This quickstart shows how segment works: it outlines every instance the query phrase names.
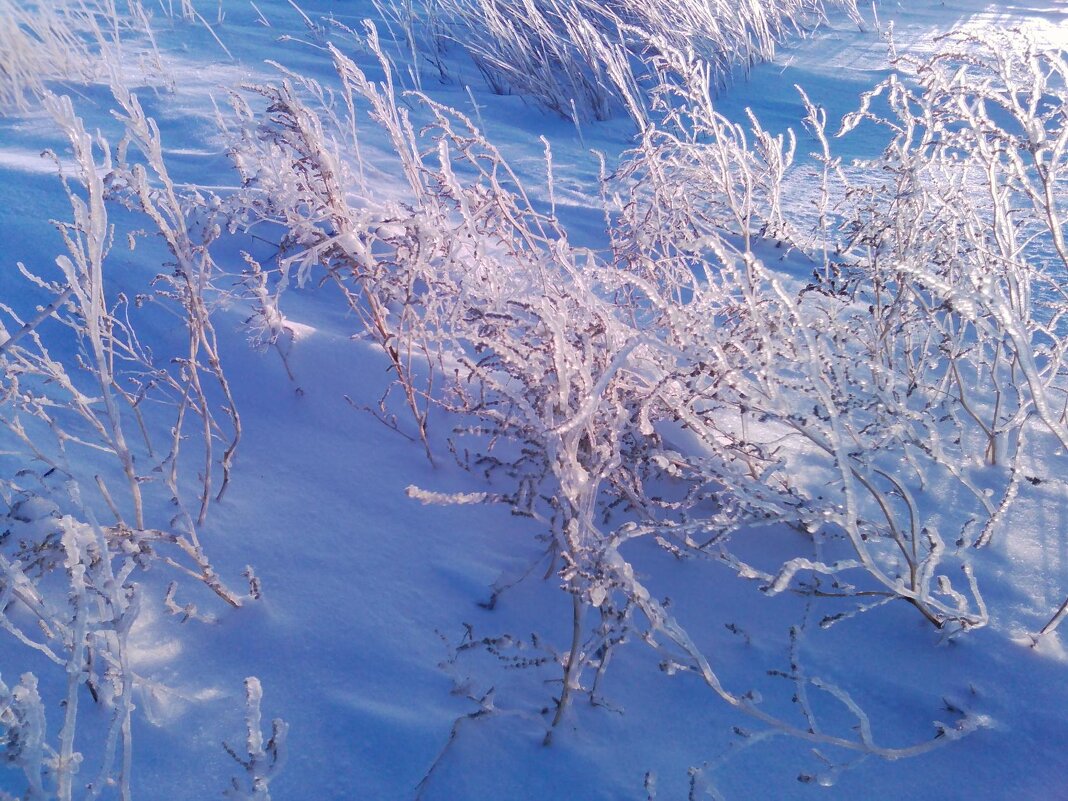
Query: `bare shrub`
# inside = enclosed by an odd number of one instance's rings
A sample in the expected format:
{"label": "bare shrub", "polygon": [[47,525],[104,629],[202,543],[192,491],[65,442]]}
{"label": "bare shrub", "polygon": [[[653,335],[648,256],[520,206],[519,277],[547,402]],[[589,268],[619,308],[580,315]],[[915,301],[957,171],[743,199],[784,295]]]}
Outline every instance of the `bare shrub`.
{"label": "bare shrub", "polygon": [[[750,132],[720,116],[711,105],[708,68],[679,53],[661,53],[658,70],[671,74],[656,95],[664,123],[649,128],[617,178],[629,188],[614,246],[617,264],[640,277],[665,313],[666,339],[686,360],[673,413],[715,456],[694,466],[692,480],[712,486],[722,512],[698,541],[685,525],[679,528],[684,544],[733,563],[726,540],[737,525],[773,519],[814,533],[830,523],[848,540],[852,558],[828,564],[802,555],[771,572],[738,562],[738,571],[779,592],[801,571],[833,575],[861,568],[883,585],[876,595],[905,598],[938,626],[983,626],[987,617],[966,545],[986,545],[1020,492],[1024,438],[1036,418],[1063,443],[1049,393],[1063,383],[1063,357],[1055,331],[1063,309],[1060,213],[1053,198],[1063,159],[1063,123],[1052,110],[1063,90],[1063,62],[1057,53],[1038,54],[1025,39],[955,37],[932,60],[911,66],[920,83],[915,92],[894,76],[864,98],[861,111],[846,118],[843,135],[866,119],[889,127],[893,140],[882,155],[848,172],[832,154],[824,114],[806,98],[806,127],[820,146],[814,157],[822,169],[815,231],[785,214],[781,194],[794,154],[793,138],[772,138],[752,116]],[[767,269],[753,254],[756,239],[771,236],[810,255],[813,281],[803,288]],[[944,532],[947,498],[959,514],[960,530]],[[890,113],[872,113],[872,99],[885,94]],[[1000,103],[1011,121],[994,123],[993,103]],[[964,590],[957,589],[945,567],[956,564]]]}
{"label": "bare shrub", "polygon": [[[130,669],[126,640],[138,612],[141,590],[134,575],[161,561],[204,585],[233,607],[245,600],[224,585],[202,548],[198,532],[210,495],[225,488],[239,426],[216,353],[208,300],[213,267],[204,245],[191,244],[191,224],[163,165],[157,133],[130,95],[120,95],[128,112],[127,129],[160,183],[150,187],[144,166],[129,164],[130,144],[119,146],[120,162],[113,162],[107,141],[89,135],[68,98],[44,94],[43,105],[72,144],[74,167],[62,177],[73,217],[56,223],[68,252],[56,258],[58,277],[50,281],[20,265],[29,292],[45,298],[32,314],[20,313],[13,302],[0,302],[0,529],[0,626],[25,647],[39,652],[67,675],[58,743],[50,744],[34,676],[24,675],[14,690],[0,685],[0,742],[24,776],[29,799],[95,799],[114,785],[123,799],[130,798],[132,689],[142,679]],[[177,263],[158,294],[175,304],[189,333],[190,351],[162,364],[139,337],[134,321],[145,297],[130,298],[115,290],[109,260],[114,234],[106,200],[127,186],[129,203],[157,225]],[[108,711],[98,766],[79,787],[87,771],[77,750],[78,706],[86,692]],[[210,469],[219,428],[199,378],[203,371],[219,380],[235,433],[221,459],[225,477],[214,482]],[[200,447],[203,465],[198,515],[187,512],[189,472],[183,457]],[[177,610],[173,583],[166,600]]]}
{"label": "bare shrub", "polygon": [[[394,90],[389,63],[382,58],[385,81],[376,85],[335,49],[332,53],[344,88],[338,106],[313,82],[300,82],[315,108],[296,98],[290,74],[280,85],[256,87],[270,102],[266,120],[253,126],[254,111],[239,103],[243,123],[233,150],[248,189],[247,219],[284,225],[289,237],[277,268],[283,281],[295,265],[301,281],[311,281],[318,270],[345,289],[345,303],[360,312],[365,332],[382,344],[406,394],[461,416],[450,445],[459,460],[496,478],[501,490],[444,495],[412,487],[409,494],[425,503],[500,503],[545,525],[556,573],[572,600],[571,640],[559,657],[563,678],[545,742],[579,693],[593,693],[615,647],[639,630],[674,672],[691,671],[724,700],[780,733],[890,758],[923,752],[983,725],[977,716],[940,727],[937,738],[897,749],[878,744],[859,705],[837,686],[800,677],[796,681],[836,699],[858,720],[857,738],[794,725],[765,711],[753,697],[724,688],[709,657],[642,583],[623,551],[637,537],[657,537],[669,547],[712,553],[780,592],[801,572],[833,575],[855,569],[877,582],[878,590],[836,582],[835,595],[909,600],[937,625],[978,626],[986,617],[968,562],[962,559],[965,595],[936,570],[948,551],[932,521],[922,520],[914,489],[894,477],[897,458],[927,433],[923,414],[898,422],[880,394],[904,389],[896,377],[855,396],[874,375],[865,351],[846,335],[865,308],[858,300],[827,290],[793,294],[747,248],[728,243],[728,232],[749,237],[751,196],[728,196],[724,233],[702,227],[696,256],[658,252],[658,242],[689,241],[682,226],[658,207],[637,211],[648,194],[639,188],[610,260],[570,245],[554,214],[537,212],[502,156],[464,115],[417,95],[432,119],[420,138]],[[827,563],[818,553],[792,559],[771,574],[743,564],[725,547],[732,531],[768,522],[795,523],[811,531],[838,523],[854,556]],[[342,145],[356,147],[354,101],[362,98],[393,144],[398,172],[408,183],[408,203],[386,201],[352,181]],[[768,199],[790,163],[786,141],[758,134],[763,155],[748,156],[739,137],[725,175],[763,163],[767,215],[785,225],[786,209]],[[646,490],[647,479],[678,478],[689,488],[682,500],[667,501]],[[665,444],[664,431],[681,425],[698,436],[694,452],[682,454]],[[823,482],[838,496],[823,503],[809,490]],[[408,401],[428,449],[424,410]],[[439,382],[416,392],[412,377],[429,373]],[[863,428],[864,442],[851,443],[855,425]],[[425,361],[399,361],[404,353],[420,353]],[[716,501],[716,516],[698,511]],[[807,472],[810,484],[789,478]]]}

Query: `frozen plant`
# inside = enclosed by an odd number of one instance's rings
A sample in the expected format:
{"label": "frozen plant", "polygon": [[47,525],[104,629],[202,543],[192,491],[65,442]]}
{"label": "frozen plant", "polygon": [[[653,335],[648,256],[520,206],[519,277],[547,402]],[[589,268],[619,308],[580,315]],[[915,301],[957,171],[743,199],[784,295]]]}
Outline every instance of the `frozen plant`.
{"label": "frozen plant", "polygon": [[[189,197],[180,197],[164,162],[162,144],[156,123],[146,116],[136,96],[120,83],[113,83],[112,90],[121,110],[115,116],[125,125],[125,135],[118,147],[119,161],[109,177],[108,195],[149,219],[174,259],[173,270],[156,276],[154,298],[174,303],[186,326],[188,352],[175,360],[182,366],[183,396],[179,408],[191,408],[202,421],[204,456],[201,472],[202,487],[196,523],[203,525],[211,499],[221,500],[230,482],[233,461],[242,433],[240,415],[220,358],[213,317],[213,306],[226,298],[213,286],[218,270],[209,248],[222,232],[218,198],[194,190]],[[229,429],[220,427],[213,410],[214,403],[205,384],[209,380],[217,386]],[[216,489],[213,479],[214,439],[223,439],[224,447],[219,461],[223,473]],[[133,159],[135,151],[144,162]]]}
{"label": "frozen plant", "polygon": [[154,84],[165,83],[164,71],[148,15],[140,0],[126,0],[123,14],[113,0],[50,0],[29,4],[20,3],[15,0],[1,0],[0,5],[0,114],[12,111],[25,111],[42,99],[53,82],[87,84],[104,80],[124,67],[123,56],[136,51],[143,67],[142,76]]}
{"label": "frozen plant", "polygon": [[[342,83],[342,107],[328,106],[321,85],[291,74],[279,84],[250,87],[269,102],[267,120],[257,120],[249,103],[235,96],[238,125],[230,151],[245,188],[240,216],[243,224],[270,223],[284,229],[274,291],[266,294],[266,271],[249,259],[251,275],[260,274],[259,287],[250,284],[257,306],[276,315],[280,293],[291,283],[304,287],[319,268],[339,291],[360,323],[363,334],[384,348],[394,374],[392,388],[401,392],[428,457],[432,458],[426,431],[436,366],[428,338],[420,334],[423,324],[417,309],[426,294],[424,263],[428,257],[416,241],[421,223],[400,203],[357,195],[351,188],[363,184],[352,158],[360,159],[354,98],[365,94],[372,102],[372,112],[391,137],[413,186],[421,186],[415,163],[419,153],[414,131],[405,111],[387,103],[351,60],[331,45],[329,50]],[[318,100],[324,118],[302,98],[300,89]],[[264,325],[263,311],[250,318],[257,325]],[[342,145],[352,147],[350,160],[342,156]],[[428,366],[421,376],[416,364]],[[393,86],[383,87],[392,99]],[[377,39],[372,36],[370,46],[378,48]]]}
{"label": "frozen plant", "polygon": [[608,3],[585,0],[425,0],[393,4],[389,16],[402,27],[409,52],[428,58],[443,77],[449,71],[448,50],[458,49],[469,57],[494,92],[522,94],[563,117],[577,121],[606,119],[621,109],[641,125],[646,121],[642,85],[649,72],[644,56],[648,50],[658,50],[661,44],[698,53],[711,67],[717,84],[726,83],[736,70],[747,70],[754,62],[771,58],[779,41],[825,20],[830,9],[842,9],[856,24],[863,24],[854,0],[769,0],[741,3],[730,0],[697,0],[665,6],[640,0],[620,0]]}
{"label": "frozen plant", "polygon": [[46,2],[30,8],[10,0],[3,0],[0,4],[0,109],[26,109],[32,101],[45,93],[47,80],[60,79],[88,82],[100,76],[101,54],[94,52],[94,44],[103,44],[104,35],[100,25],[106,22],[93,13],[91,6],[62,2]]}
{"label": "frozen plant", "polygon": [[[23,494],[2,517],[6,531],[0,558],[0,628],[66,672],[67,681],[56,745],[50,742],[36,678],[27,673],[11,692],[0,683],[0,732],[9,760],[22,770],[30,799],[96,799],[109,786],[117,787],[121,799],[130,799],[132,701],[135,676],[129,667],[127,637],[139,610],[140,590],[129,578],[137,566],[138,549],[124,553],[108,541],[107,533],[97,522],[81,522],[37,497]],[[80,703],[90,697],[110,712],[101,739],[103,745],[99,767],[90,773],[76,747]],[[66,595],[50,591],[46,577],[57,572],[66,578]],[[30,626],[13,607],[29,612]],[[89,775],[80,788],[76,777]],[[77,501],[77,489],[71,486],[70,493]]]}
{"label": "frozen plant", "polygon": [[[660,339],[682,360],[664,414],[697,435],[709,453],[679,456],[677,471],[719,505],[716,517],[678,520],[665,527],[687,547],[716,556],[775,592],[799,587],[795,578],[824,574],[835,594],[856,592],[841,574],[862,569],[881,585],[874,597],[907,599],[936,625],[973,628],[988,618],[967,546],[987,544],[1022,488],[1027,442],[1037,421],[1063,443],[1063,421],[1053,411],[1052,393],[1063,377],[1060,325],[1064,296],[1054,276],[1063,268],[1061,218],[1055,199],[1064,151],[1063,122],[1049,98],[1063,92],[1063,61],[1058,53],[1039,53],[1025,40],[957,38],[927,62],[912,66],[921,81],[916,92],[893,76],[866,97],[860,112],[847,118],[842,134],[866,120],[887,126],[893,139],[882,156],[848,172],[832,154],[824,113],[805,97],[806,127],[820,148],[813,157],[822,170],[814,228],[786,212],[782,197],[794,156],[793,138],[770,137],[751,114],[749,131],[717,114],[710,101],[709,71],[697,60],[664,50],[657,69],[668,76],[655,97],[663,120],[649,127],[616,179],[624,191],[613,245],[617,265],[634,274],[649,307],[660,311]],[[773,570],[734,560],[729,543],[734,530],[760,522],[789,522],[812,535],[831,526],[849,545],[831,561],[805,554]],[[758,240],[770,238],[785,242],[811,258],[814,280],[802,287],[769,269],[752,253]],[[938,507],[951,498],[965,520],[962,529],[944,533]],[[1000,103],[1012,123],[1000,128],[984,109]],[[885,93],[890,112],[876,115],[871,100]]]}
{"label": "frozen plant", "polygon": [[[197,447],[196,430],[209,465],[217,432],[206,395],[197,385],[199,369],[221,378],[221,366],[211,349],[207,368],[198,361],[198,348],[213,349],[204,271],[184,282],[183,269],[205,264],[190,239],[185,210],[166,175],[155,127],[142,116],[129,122],[134,133],[146,133],[142,150],[164,188],[150,187],[143,166],[128,164],[129,145],[121,145],[116,163],[106,140],[89,135],[68,98],[45,94],[42,105],[70,142],[73,166],[60,172],[72,215],[69,222],[55,222],[67,252],[56,258],[56,278],[48,279],[19,264],[29,297],[41,300],[30,314],[19,310],[15,300],[0,303],[0,595],[0,628],[21,648],[34,650],[66,678],[61,721],[48,736],[34,678],[26,675],[15,689],[0,688],[0,733],[10,761],[22,770],[28,798],[90,801],[114,792],[124,801],[131,798],[133,691],[141,679],[130,667],[127,638],[139,611],[141,589],[134,576],[161,562],[202,583],[231,606],[244,601],[223,584],[200,545],[197,520],[185,510],[187,474],[179,455]],[[141,209],[160,229],[179,265],[169,284],[190,332],[191,356],[162,366],[135,327],[137,305],[114,288],[113,228],[107,204],[121,179],[132,189]],[[99,765],[89,766],[79,751],[80,708],[90,699],[101,707],[103,727],[95,733]],[[213,488],[210,472],[202,481],[204,494]],[[127,109],[137,113],[137,103],[126,95]]]}
{"label": "frozen plant", "polygon": [[[126,295],[109,293],[105,264],[114,237],[106,206],[108,187],[116,172],[104,140],[94,143],[66,98],[47,96],[44,103],[70,139],[83,195],[69,178],[64,179],[73,214],[72,223],[57,223],[69,253],[56,258],[62,281],[46,281],[23,268],[23,273],[49,300],[32,319],[26,320],[5,303],[0,308],[14,324],[13,331],[1,328],[0,357],[5,368],[0,418],[15,454],[47,475],[54,472],[78,483],[83,494],[94,494],[115,519],[114,531],[140,539],[174,544],[195,566],[190,568],[167,556],[169,562],[207,585],[234,606],[241,602],[221,583],[203,552],[197,532],[198,521],[185,511],[179,458],[188,422],[201,417],[206,467],[210,467],[216,426],[198,381],[199,363],[180,360],[177,372],[159,368],[134,328]],[[110,455],[122,478],[118,484],[110,467],[85,475],[84,461],[94,452]],[[206,310],[190,301],[189,324],[192,353],[204,334],[198,313]],[[153,405],[160,403],[173,409],[174,422],[157,434]],[[203,519],[212,473],[205,472],[199,519]],[[146,491],[162,483],[165,491],[148,506]],[[11,486],[36,493],[38,485]],[[174,504],[180,512],[176,518],[168,506]]]}
{"label": "frozen plant", "polygon": [[236,750],[224,742],[223,747],[233,760],[244,768],[244,775],[231,779],[231,785],[224,793],[225,797],[238,801],[271,801],[269,786],[283,768],[286,757],[286,740],[288,725],[281,719],[273,719],[270,738],[265,743],[261,725],[261,705],[263,692],[260,682],[255,676],[245,679],[246,701],[246,726],[245,755],[239,755]]}
{"label": "frozen plant", "polygon": [[[763,380],[739,348],[771,311],[784,342],[766,356],[779,372],[775,401],[787,406],[790,394],[826,404],[850,358],[862,365],[864,354],[840,338],[825,346],[807,336],[811,319],[748,252],[736,253],[708,238],[720,259],[686,286],[659,283],[665,258],[654,250],[655,236],[618,237],[614,261],[572,246],[555,216],[551,153],[547,148],[549,211],[539,212],[500,153],[463,114],[416,94],[430,122],[419,135],[395,89],[390,63],[381,58],[382,81],[374,83],[336,48],[329,49],[343,89],[332,95],[318,83],[285,72],[281,83],[254,88],[269,104],[263,117],[241,102],[233,153],[246,187],[245,223],[266,222],[286,229],[276,274],[308,284],[318,275],[334,284],[396,371],[428,450],[425,408],[439,407],[459,420],[450,446],[461,463],[484,471],[495,483],[494,491],[444,495],[413,487],[409,494],[424,503],[499,503],[545,526],[551,570],[571,599],[568,643],[557,651],[562,689],[549,710],[546,744],[579,696],[593,697],[615,647],[639,636],[659,652],[670,672],[692,672],[726,702],[778,732],[864,754],[898,758],[937,747],[982,725],[976,716],[941,726],[933,739],[895,749],[878,743],[858,702],[830,682],[798,679],[841,704],[857,722],[857,734],[808,729],[768,713],[753,696],[724,687],[710,658],[648,588],[624,554],[633,538],[653,537],[706,551],[691,533],[717,534],[756,521],[823,523],[824,510],[846,517],[829,503],[805,512],[801,493],[781,485],[772,454],[714,417],[715,365],[750,382]],[[898,489],[892,485],[873,485],[854,560],[796,559],[766,578],[772,590],[784,590],[799,571],[866,570],[883,585],[882,595],[910,600],[937,623],[981,624],[985,611],[934,574],[943,553],[936,531],[920,532],[917,526],[882,537],[879,506]],[[376,196],[360,178],[356,110],[362,102],[394,146],[396,171],[408,182],[406,203]],[[844,429],[821,414],[799,455],[859,495],[877,466],[860,462],[859,476],[849,454],[820,446]],[[708,435],[692,455],[668,449],[662,432],[682,423]],[[764,137],[765,158],[770,186],[786,171],[785,141]],[[676,475],[691,488],[681,500],[665,501],[646,485]],[[856,308],[834,295],[829,311],[815,292],[810,313],[849,316]],[[723,500],[721,517],[709,520],[691,512]],[[908,500],[888,510],[893,526],[908,509]],[[733,314],[741,327],[716,331]],[[739,396],[723,391],[724,404],[737,404]],[[872,438],[886,420],[875,415]],[[381,51],[372,30],[368,46]]]}
{"label": "frozen plant", "polygon": [[[31,674],[24,674],[15,688],[9,688],[0,677],[0,743],[5,761],[21,770],[27,783],[27,796],[32,801],[46,798],[44,787],[45,761],[45,712],[37,687],[37,678]],[[0,798],[10,801],[15,797],[0,791]]]}

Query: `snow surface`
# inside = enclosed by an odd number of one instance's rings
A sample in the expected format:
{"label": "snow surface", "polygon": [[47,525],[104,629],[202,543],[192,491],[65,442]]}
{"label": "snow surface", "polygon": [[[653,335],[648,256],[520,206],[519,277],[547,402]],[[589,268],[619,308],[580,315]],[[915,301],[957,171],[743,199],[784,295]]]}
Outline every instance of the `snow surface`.
{"label": "snow surface", "polygon": [[[195,587],[181,586],[215,622],[180,621],[162,607],[168,575],[148,573],[145,607],[132,635],[133,668],[144,678],[136,696],[134,798],[173,801],[219,798],[236,767],[219,743],[242,738],[243,678],[257,675],[264,686],[264,714],[290,723],[289,762],[270,790],[275,801],[391,799],[645,799],[645,774],[656,774],[656,799],[686,799],[690,767],[706,765],[704,797],[732,799],[1068,799],[1068,653],[1055,634],[1034,650],[1021,637],[1042,627],[1068,591],[1068,491],[1063,483],[1038,487],[988,554],[982,578],[994,620],[986,629],[947,642],[906,605],[891,604],[825,630],[808,626],[799,649],[806,672],[833,681],[862,702],[882,743],[902,746],[934,736],[934,720],[952,720],[949,704],[989,718],[989,727],[922,756],[895,762],[869,758],[809,783],[797,777],[822,771],[809,746],[785,737],[759,738],[749,720],[728,708],[691,675],[669,676],[639,641],[619,650],[606,677],[603,707],[578,699],[550,747],[541,745],[560,672],[546,667],[517,670],[474,648],[449,661],[464,636],[542,640],[565,652],[570,626],[570,600],[545,573],[535,524],[488,506],[424,506],[406,495],[409,484],[447,493],[486,490],[479,476],[427,463],[420,448],[355,406],[375,404],[387,380],[383,353],[351,337],[352,321],[316,292],[294,290],[287,296],[294,386],[276,352],[251,350],[238,327],[244,310],[227,311],[219,324],[224,356],[246,427],[231,488],[201,534],[218,571],[234,582],[249,563],[263,582],[264,600],[238,610],[223,608]],[[237,185],[212,119],[226,88],[276,75],[266,58],[328,81],[329,63],[314,44],[277,41],[280,34],[305,35],[300,18],[285,0],[256,3],[273,27],[261,26],[250,6],[225,0],[226,20],[213,28],[234,56],[233,62],[201,28],[159,18],[160,45],[173,86],[138,91],[158,123],[176,179],[223,190]],[[812,612],[794,595],[766,596],[721,565],[677,561],[646,542],[627,553],[657,596],[670,595],[675,614],[717,659],[725,684],[739,692],[755,689],[778,714],[790,715],[793,684],[766,672],[788,669],[790,627],[835,611],[832,604]],[[542,134],[553,143],[559,211],[576,242],[596,245],[604,239],[592,149],[619,155],[634,134],[626,120],[572,127],[514,97],[492,96],[470,75],[471,90],[486,132],[533,188],[543,184]],[[740,119],[748,105],[773,129],[799,125],[798,83],[836,119],[887,72],[883,38],[840,21],[782,49],[778,58],[724,92],[719,109]],[[62,142],[41,114],[0,118],[0,298],[25,291],[13,268],[18,260],[45,272],[62,246],[47,220],[70,214],[52,164],[37,154]],[[909,0],[878,5],[881,26],[893,25],[897,49],[924,53],[938,33],[960,28],[1025,26],[1058,46],[1068,46],[1068,5],[1051,0],[1017,3]],[[0,674],[11,679],[30,669],[40,674],[45,698],[59,698],[63,677],[12,641],[0,638]],[[106,87],[60,87],[91,126],[114,133]],[[157,272],[163,257],[144,243],[132,254],[116,246],[114,257],[134,289]],[[370,3],[311,0],[301,5],[313,20],[330,13],[351,25],[376,14]],[[423,80],[430,95],[473,114],[471,97],[462,87]],[[754,555],[774,552],[798,534],[774,529],[755,533]],[[815,702],[845,729],[852,723],[832,699]],[[271,244],[238,237],[232,249],[249,248],[266,258]],[[484,609],[495,582],[506,583],[531,573]],[[492,688],[493,712],[476,717],[477,702]],[[85,707],[81,736],[91,743],[94,711]],[[172,335],[162,319],[148,335],[161,341]],[[19,776],[0,767],[0,790]],[[366,131],[365,157],[375,152],[374,131]]]}

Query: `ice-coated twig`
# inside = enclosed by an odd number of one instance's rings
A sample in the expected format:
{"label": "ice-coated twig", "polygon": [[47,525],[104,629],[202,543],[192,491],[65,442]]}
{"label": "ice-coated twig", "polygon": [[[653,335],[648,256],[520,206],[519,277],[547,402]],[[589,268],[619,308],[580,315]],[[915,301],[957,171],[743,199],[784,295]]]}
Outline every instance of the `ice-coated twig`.
{"label": "ice-coated twig", "polygon": [[256,676],[245,679],[246,701],[246,730],[245,753],[241,755],[232,747],[223,742],[224,749],[235,761],[245,769],[245,776],[233,778],[230,786],[223,794],[235,801],[270,801],[269,785],[283,769],[286,758],[286,739],[288,732],[288,724],[277,718],[273,720],[270,738],[265,743],[261,725],[262,686]]}

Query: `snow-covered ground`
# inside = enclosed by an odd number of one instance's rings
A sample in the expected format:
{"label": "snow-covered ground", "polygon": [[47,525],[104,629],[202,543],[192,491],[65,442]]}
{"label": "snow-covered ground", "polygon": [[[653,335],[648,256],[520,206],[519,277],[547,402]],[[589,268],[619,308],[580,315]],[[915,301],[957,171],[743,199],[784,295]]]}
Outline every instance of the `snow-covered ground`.
{"label": "snow-covered ground", "polygon": [[[274,800],[509,799],[766,799],[1068,799],[1068,654],[1055,633],[1029,648],[1026,635],[1043,627],[1068,592],[1068,485],[1052,480],[1031,488],[983,559],[982,580],[991,623],[965,636],[946,638],[906,604],[889,604],[823,630],[817,622],[841,608],[786,593],[769,597],[721,563],[679,560],[647,541],[626,552],[641,576],[716,661],[720,679],[732,692],[760,694],[764,708],[799,723],[794,681],[781,675],[801,670],[844,689],[862,706],[881,745],[901,748],[935,737],[935,722],[982,715],[981,729],[925,754],[895,761],[826,751],[835,769],[800,739],[764,735],[759,724],[731,708],[691,674],[672,675],[637,637],[616,652],[596,704],[577,696],[547,748],[542,744],[560,686],[559,658],[568,650],[572,605],[550,570],[537,523],[492,506],[423,506],[405,493],[410,484],[443,493],[484,491],[481,474],[455,468],[444,441],[453,420],[431,417],[432,466],[421,447],[369,413],[391,378],[383,350],[353,337],[355,321],[327,292],[292,288],[286,295],[288,369],[275,350],[252,350],[240,325],[249,313],[240,303],[217,314],[220,350],[245,427],[231,485],[199,533],[222,579],[238,586],[247,564],[262,581],[262,599],[232,610],[187,579],[180,582],[178,601],[195,600],[207,623],[168,614],[162,598],[172,575],[162,566],[138,577],[147,589],[130,638],[130,667],[140,678],[134,693],[132,795],[145,801],[218,799],[240,768],[220,745],[244,741],[244,677],[257,676],[264,687],[263,715],[289,723],[288,762],[269,788]],[[159,127],[172,177],[226,194],[240,184],[213,118],[230,89],[277,78],[269,59],[330,85],[336,78],[318,40],[286,0],[222,3],[225,19],[195,0],[232,59],[202,26],[158,16],[154,23],[167,82],[149,76],[138,94]],[[422,75],[424,91],[473,116],[525,181],[536,202],[548,202],[541,135],[552,142],[557,209],[574,243],[599,247],[604,237],[594,149],[613,162],[634,140],[629,119],[572,125],[515,97],[488,93],[471,69],[470,89]],[[859,94],[887,75],[886,45],[868,8],[863,32],[843,18],[781,48],[779,56],[722,92],[717,108],[738,120],[749,106],[773,131],[801,125],[797,83],[836,120],[856,105]],[[46,274],[63,247],[49,219],[67,220],[71,210],[46,147],[68,165],[69,149],[46,115],[34,109],[0,118],[0,301],[14,306],[32,303],[15,263]],[[1048,44],[1068,48],[1068,6],[1057,0],[1030,3],[904,0],[878,3],[878,27],[892,31],[897,52],[929,53],[936,36],[949,30],[1023,27]],[[0,676],[10,684],[28,670],[37,673],[54,735],[67,676],[39,654],[0,633]],[[116,287],[140,292],[168,259],[149,238],[129,252],[122,237],[109,256]],[[114,141],[118,131],[107,86],[55,83],[54,92],[71,95],[77,114]],[[383,195],[404,191],[386,162],[383,135],[371,127],[360,132],[365,170]],[[331,16],[353,27],[377,13],[370,2],[311,0],[300,5],[312,21]],[[263,228],[261,240],[240,232],[224,243],[228,270],[240,273],[242,248],[265,261],[274,253],[273,232]],[[797,531],[768,527],[748,538],[747,557],[796,551]],[[84,696],[77,746],[94,755],[109,715]],[[142,336],[162,352],[182,336],[167,317],[146,315]],[[856,720],[828,694],[813,700],[830,729],[847,733]],[[340,29],[323,33],[370,70],[374,60]],[[0,766],[0,798],[23,791],[18,769]],[[112,219],[123,231],[137,220],[116,210]],[[515,582],[487,609],[494,587]],[[490,648],[463,647],[486,638]]]}

